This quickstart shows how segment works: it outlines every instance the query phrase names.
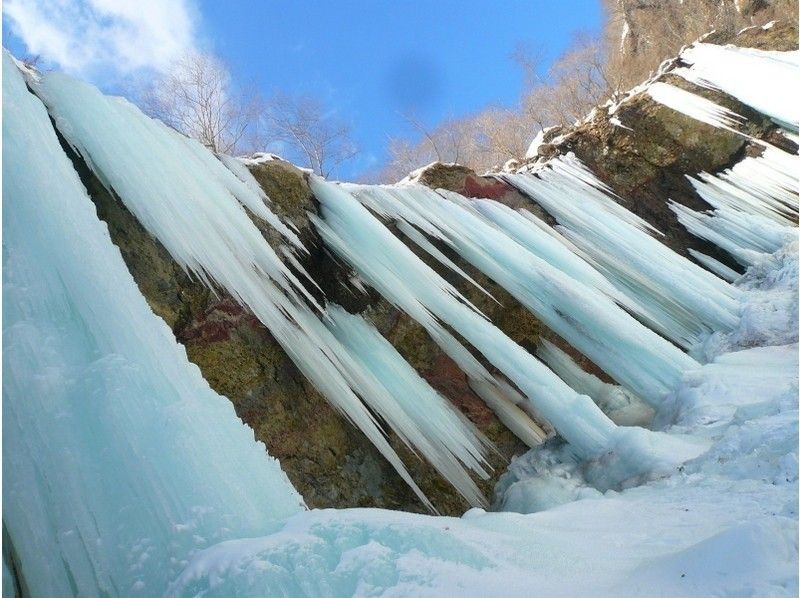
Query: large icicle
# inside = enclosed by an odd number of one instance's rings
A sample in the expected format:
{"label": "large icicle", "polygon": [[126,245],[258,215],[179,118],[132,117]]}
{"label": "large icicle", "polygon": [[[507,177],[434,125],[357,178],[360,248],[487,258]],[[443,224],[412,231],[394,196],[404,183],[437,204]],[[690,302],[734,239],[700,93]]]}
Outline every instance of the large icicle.
{"label": "large icicle", "polygon": [[101,181],[117,196],[183,267],[213,287],[218,284],[256,315],[303,373],[337,409],[364,432],[426,505],[432,508],[388,442],[376,421],[357,395],[386,403],[393,401],[382,385],[350,354],[304,304],[301,295],[313,303],[313,299],[267,243],[242,206],[268,221],[277,219],[251,187],[200,144],[147,117],[124,99],[105,97],[95,88],[58,73],[47,73],[35,88],[49,109],[65,139],[77,149]]}
{"label": "large icicle", "polygon": [[[745,158],[730,169],[715,175],[701,173],[698,179],[688,177],[696,191],[715,209],[702,213],[673,202],[669,205],[680,221],[693,235],[707,240],[726,250],[742,265],[750,266],[773,258],[769,257],[797,237],[798,187],[798,157],[767,145],[760,156]],[[709,265],[706,256],[698,259]],[[711,270],[720,271],[711,262]]]}
{"label": "large icicle", "polygon": [[[313,219],[326,244],[354,267],[362,278],[423,325],[474,381],[488,382],[485,371],[463,346],[442,327],[442,321],[461,335],[522,390],[538,411],[565,438],[580,457],[592,458],[625,443],[635,467],[663,458],[668,452],[654,447],[668,441],[662,436],[636,428],[619,428],[601,412],[589,397],[576,393],[549,369],[519,346],[462,300],[456,290],[418,258],[349,193],[316,177],[311,178],[311,187],[321,205],[323,217]],[[688,454],[674,445],[675,456]],[[686,357],[685,362],[689,368],[696,362]],[[628,359],[629,355],[619,353],[619,359]],[[575,302],[581,293],[575,292]],[[570,284],[580,285],[569,278]]]}
{"label": "large icicle", "polygon": [[682,224],[694,235],[707,240],[730,253],[739,263],[745,266],[753,265],[764,259],[768,259],[770,255],[778,250],[797,236],[797,229],[793,227],[786,227],[764,217],[724,208],[701,213],[674,202],[670,202],[670,208],[677,215],[678,221]]}
{"label": "large icicle", "polygon": [[224,540],[268,534],[278,529],[280,519],[302,510],[302,500],[277,464],[236,415],[230,402],[212,391],[165,325],[146,304],[72,166],[60,147],[43,105],[28,90],[9,56],[3,55],[3,520],[18,559],[16,573],[32,596],[161,595],[195,552]]}
{"label": "large icicle", "polygon": [[800,51],[779,52],[702,43],[697,43],[682,52],[679,59],[692,66],[688,68],[680,68],[673,71],[690,81],[726,92],[746,104],[771,117],[781,124],[798,132],[798,116],[796,101],[800,93]]}
{"label": "large icicle", "polygon": [[674,252],[651,236],[629,216],[622,216],[607,209],[607,203],[612,201],[606,187],[570,153],[551,161],[534,176],[529,174],[503,175],[506,180],[541,205],[558,220],[564,234],[620,289],[645,309],[651,326],[686,349],[695,346],[710,330],[732,330],[739,320],[739,291],[703,268]]}
{"label": "large icicle", "polygon": [[800,172],[800,160],[797,155],[790,154],[774,147],[766,146],[762,154],[756,157],[746,157],[730,169],[718,174],[701,173],[697,178],[688,177],[698,194],[714,208],[728,208],[771,219],[778,224],[796,226],[798,214],[798,172]]}
{"label": "large icicle", "polygon": [[649,85],[646,90],[647,94],[657,102],[697,120],[713,126],[723,128],[737,132],[735,127],[746,120],[739,115],[701,96],[664,82],[658,81]]}
{"label": "large icicle", "polygon": [[565,239],[559,237],[555,232],[536,216],[526,210],[517,211],[496,201],[488,200],[475,200],[472,204],[480,213],[498,226],[508,235],[535,255],[577,280],[602,292],[620,303],[628,303],[623,295],[602,275],[574,252],[569,249]]}
{"label": "large icicle", "polygon": [[601,409],[618,425],[634,425],[645,426],[650,423],[655,411],[622,387],[604,382],[595,376],[583,370],[570,356],[553,344],[545,339],[541,339],[535,354],[543,361],[569,385],[578,392],[585,394],[593,398]]}
{"label": "large icicle", "polygon": [[488,477],[484,470],[483,447],[487,442],[477,429],[423,379],[416,372],[378,331],[360,316],[350,314],[338,306],[332,305],[326,310],[331,322],[330,329],[342,343],[385,387],[393,399],[392,403],[384,404],[374,401],[372,396],[363,397],[367,404],[392,425],[398,434],[419,450],[444,477],[474,506],[488,506],[481,492],[460,464],[459,460],[484,479]]}

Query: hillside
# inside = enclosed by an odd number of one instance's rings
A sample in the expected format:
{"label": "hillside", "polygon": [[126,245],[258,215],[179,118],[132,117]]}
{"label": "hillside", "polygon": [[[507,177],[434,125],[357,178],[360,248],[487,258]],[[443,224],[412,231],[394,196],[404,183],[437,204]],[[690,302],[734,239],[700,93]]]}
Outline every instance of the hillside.
{"label": "hillside", "polygon": [[3,590],[28,595],[338,595],[545,594],[740,593],[791,595],[797,592],[797,355],[798,77],[797,24],[781,21],[723,38],[713,33],[664,64],[652,78],[572,126],[547,130],[532,143],[528,159],[481,176],[458,164],[432,164],[393,186],[328,182],[267,153],[240,158],[218,155],[145,115],[131,104],[57,72],[40,73],[3,55],[4,326]]}

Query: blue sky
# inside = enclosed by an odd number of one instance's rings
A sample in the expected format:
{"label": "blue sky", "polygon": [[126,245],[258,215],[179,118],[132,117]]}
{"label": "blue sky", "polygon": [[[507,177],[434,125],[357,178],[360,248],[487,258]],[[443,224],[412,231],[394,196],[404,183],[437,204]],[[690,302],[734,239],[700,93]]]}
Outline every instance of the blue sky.
{"label": "blue sky", "polygon": [[[416,136],[401,114],[412,112],[429,127],[447,117],[473,113],[490,104],[514,105],[520,94],[523,76],[509,56],[519,43],[543,52],[547,61],[559,56],[576,31],[598,32],[602,17],[598,0],[513,0],[502,2],[410,1],[284,1],[238,2],[230,0],[119,0],[120,10],[114,15],[101,14],[88,24],[77,24],[98,0],[75,0],[75,14],[64,13],[54,24],[67,37],[72,23],[76,39],[54,44],[35,20],[53,19],[55,0],[6,0],[4,12],[14,11],[13,30],[46,57],[108,89],[113,88],[114,74],[96,64],[118,52],[117,65],[128,60],[130,72],[141,67],[132,61],[158,63],[168,53],[157,50],[191,45],[221,55],[240,84],[254,83],[266,96],[276,89],[292,93],[309,93],[320,97],[337,117],[349,122],[362,154],[339,172],[341,178],[353,178],[383,162],[389,136]],[[92,53],[87,52],[88,39],[114,44],[111,49],[99,47]],[[20,40],[6,34],[3,41],[18,51]],[[123,25],[110,32],[101,30],[115,20]],[[118,37],[131,38],[130,47],[117,44]]]}

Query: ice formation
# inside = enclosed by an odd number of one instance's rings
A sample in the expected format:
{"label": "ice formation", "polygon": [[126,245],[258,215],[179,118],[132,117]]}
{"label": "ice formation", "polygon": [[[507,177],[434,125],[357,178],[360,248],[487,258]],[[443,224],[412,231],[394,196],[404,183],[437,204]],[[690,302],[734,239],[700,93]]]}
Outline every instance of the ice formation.
{"label": "ice formation", "polygon": [[[798,132],[798,116],[796,102],[800,94],[800,52],[772,52],[749,48],[742,48],[702,43],[697,43],[683,51],[680,57],[683,62],[688,63],[691,67],[675,69],[675,73],[695,83],[718,89],[731,95],[760,112],[773,118],[780,124]],[[776,81],[781,82],[779,91],[775,86]]]}
{"label": "ice formation", "polygon": [[[219,285],[255,314],[314,385],[341,412],[367,435],[428,507],[433,508],[414,482],[366,405],[377,409],[389,426],[429,458],[476,506],[484,503],[461,466],[450,462],[455,456],[484,476],[474,454],[482,448],[465,421],[451,418],[455,445],[445,433],[433,439],[399,407],[387,387],[396,383],[388,369],[371,370],[359,355],[353,355],[304,303],[316,303],[251,222],[243,207],[272,224],[300,251],[304,250],[295,234],[265,205],[266,197],[248,171],[225,157],[222,162],[196,141],[185,138],[159,122],[150,119],[124,100],[102,96],[95,88],[58,73],[48,73],[34,86],[37,93],[43,98],[66,140],[84,157],[97,176],[104,182],[183,267],[212,287]],[[422,402],[435,395],[424,393],[413,397]],[[471,436],[467,445],[456,444]]]}
{"label": "ice formation", "polygon": [[56,137],[43,104],[29,92],[9,56],[3,56],[3,253],[3,523],[16,558],[23,563],[25,589],[32,595],[120,595],[161,593],[196,551],[227,539],[267,534],[277,529],[282,519],[302,509],[302,500],[278,465],[235,414],[231,403],[211,390],[164,323],[148,307]]}
{"label": "ice formation", "polygon": [[444,322],[485,355],[487,359],[514,382],[534,404],[538,412],[566,438],[580,455],[595,455],[611,446],[614,426],[587,396],[578,395],[549,370],[505,335],[483,316],[467,303],[457,291],[417,257],[351,195],[337,186],[314,177],[312,181],[312,188],[322,207],[322,218],[313,219],[327,245],[353,266],[362,278],[420,323],[451,358],[475,381],[492,383],[492,377],[464,346],[440,324]]}
{"label": "ice formation", "polygon": [[[586,460],[613,453],[622,464],[608,476],[627,478],[638,474],[640,465],[650,471],[687,458],[702,450],[700,446],[639,428],[619,428],[587,396],[576,392],[544,365],[501,332],[398,239],[346,190],[313,176],[311,186],[322,207],[322,217],[313,219],[325,242],[377,290],[423,325],[432,337],[477,384],[472,386],[480,393],[481,384],[494,384],[490,375],[440,323],[447,324],[519,388],[535,409],[568,443],[574,454]],[[684,371],[698,364],[624,313],[611,300],[558,271],[485,223],[463,206],[459,195],[449,199],[418,185],[407,184],[392,190],[404,206],[394,214],[407,213],[424,227],[453,230],[448,239],[465,260],[476,264],[522,301],[535,306],[534,313],[577,347],[588,347],[604,363],[611,363],[594,349],[603,345],[602,334],[607,334],[617,346],[604,345],[608,353],[628,362],[614,371],[626,376],[655,402],[679,381]],[[356,194],[369,196],[373,187],[359,188]],[[375,206],[374,197],[364,202]],[[378,198],[387,190],[378,188]],[[632,362],[643,369],[637,372]]]}
{"label": "ice formation", "polygon": [[[518,228],[511,231],[522,238],[525,245],[521,245],[487,220],[463,197],[444,191],[435,192],[422,186],[405,185],[392,188],[370,187],[354,188],[356,196],[383,215],[402,220],[444,240],[464,258],[500,284],[547,325],[616,379],[648,401],[656,404],[680,379],[682,372],[697,365],[692,359],[642,325],[616,305],[607,295],[617,295],[608,282],[601,283],[599,274],[547,233],[528,221],[522,222],[509,218]],[[499,220],[508,213],[483,203],[483,209]],[[448,322],[447,315],[437,316]]]}
{"label": "ice formation", "polygon": [[[559,222],[555,230],[530,212],[422,187],[411,180],[389,187],[340,186],[310,177],[321,215],[311,217],[328,247],[355,269],[354,284],[369,284],[419,323],[468,376],[469,384],[519,437],[534,447],[548,435],[534,420],[553,426],[561,437],[515,460],[496,489],[495,508],[531,515],[470,510],[460,520],[366,509],[305,511],[301,498],[224,398],[211,390],[166,327],[148,308],[57,138],[55,128],[106,185],[190,274],[228,292],[256,315],[320,391],[370,438],[429,507],[377,424],[382,420],[474,504],[485,502],[470,474],[484,477],[486,440],[425,382],[363,316],[316,302],[284,262],[308,279],[296,257],[305,250],[294,231],[270,211],[268,198],[241,161],[213,153],[139,113],[133,106],[59,74],[26,72],[32,93],[8,55],[3,64],[4,504],[3,592],[21,587],[31,595],[222,595],[489,594],[631,594],[645,593],[797,595],[797,376],[798,360],[797,157],[769,146],[723,173],[699,175],[690,181],[712,209],[704,214],[671,204],[686,228],[730,253],[746,271],[743,276],[702,252],[691,253],[704,268],[661,245],[657,230],[635,215],[574,156],[561,156],[527,174],[501,175]],[[797,55],[697,44],[683,53],[682,77],[728,92],[796,132]],[[478,286],[441,248],[445,247],[487,275],[619,383],[607,383],[583,370],[566,352],[543,340],[535,357],[514,343],[387,228],[379,218],[393,220],[397,231],[444,266]],[[679,88],[654,84],[648,90],[654,99],[714,126],[735,126],[739,117]],[[249,217],[267,221],[280,239],[277,254]],[[665,339],[692,351],[691,358]]]}
{"label": "ice formation", "polygon": [[[796,223],[798,210],[796,174],[800,165],[797,156],[769,146],[757,157],[747,157],[725,172],[715,175],[704,173],[690,180],[700,196],[712,206],[713,210],[701,213],[672,202],[671,207],[682,224],[695,235],[705,239],[726,250],[738,262],[744,266],[751,266],[761,262],[797,237]],[[719,271],[719,266],[711,265],[712,269]],[[723,271],[723,278],[730,276]]]}
{"label": "ice formation", "polygon": [[[509,174],[502,177],[525,193],[557,219],[562,233],[622,292],[641,307],[639,314],[657,331],[687,349],[696,346],[713,330],[732,330],[737,326],[739,291],[708,271],[677,254],[651,236],[636,216],[614,202],[609,195],[609,191],[573,154],[552,160],[533,174]],[[648,394],[632,388],[643,399]],[[617,206],[613,211],[607,208],[610,202]]]}

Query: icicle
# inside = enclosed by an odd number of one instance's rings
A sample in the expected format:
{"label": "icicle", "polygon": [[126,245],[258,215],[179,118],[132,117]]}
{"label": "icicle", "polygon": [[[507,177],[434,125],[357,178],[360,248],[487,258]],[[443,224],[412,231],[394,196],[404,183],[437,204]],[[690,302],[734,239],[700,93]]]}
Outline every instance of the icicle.
{"label": "icicle", "polygon": [[779,225],[768,219],[757,215],[744,213],[724,208],[704,213],[697,212],[674,202],[670,202],[670,209],[677,215],[678,221],[682,224],[694,235],[707,240],[726,250],[742,265],[749,266],[759,262],[782,247],[797,236],[796,228]]}
{"label": "icicle", "polygon": [[787,226],[797,225],[798,209],[798,172],[800,168],[800,159],[796,156],[768,145],[759,157],[746,157],[730,169],[718,174],[701,173],[698,178],[688,177],[698,194],[714,208],[729,208],[770,219],[779,224]]}
{"label": "icicle", "polygon": [[626,303],[626,298],[596,270],[574,252],[569,249],[563,240],[558,239],[557,233],[534,215],[526,210],[524,215],[498,202],[489,200],[476,200],[472,203],[478,211],[493,222],[512,238],[534,254],[575,279],[602,292],[621,303]]}
{"label": "icicle", "polygon": [[647,322],[661,333],[685,348],[695,346],[711,329],[730,330],[738,324],[739,292],[722,280],[673,251],[646,233],[631,215],[623,217],[608,210],[605,204],[611,200],[597,180],[592,184],[593,175],[571,154],[551,161],[535,175],[503,175],[504,179],[528,195],[555,217],[562,226],[559,230],[621,291],[642,307]]}
{"label": "icicle", "polygon": [[508,393],[504,393],[502,388],[499,384],[489,383],[482,381],[470,381],[469,386],[493,411],[501,422],[529,447],[537,447],[549,436],[525,410],[525,406],[531,404],[520,396],[523,402],[516,402],[510,399]]}
{"label": "icicle", "polygon": [[738,279],[741,275],[737,272],[714,258],[691,248],[688,248],[688,252],[700,263],[723,279],[729,282],[733,282]]}
{"label": "icicle", "polygon": [[13,544],[27,591],[36,596],[161,594],[191,556],[209,545],[228,539],[263,535],[278,530],[281,519],[302,510],[302,500],[276,462],[236,416],[230,401],[212,392],[164,322],[155,316],[145,302],[72,166],[60,147],[43,104],[29,92],[9,55],[3,55],[3,345],[3,522]]}
{"label": "icicle", "polygon": [[397,225],[399,230],[410,240],[443,265],[455,272],[482,292],[496,302],[498,301],[478,283],[438,249],[421,233],[413,226],[404,221],[398,221]]}
{"label": "icicle", "polygon": [[393,429],[412,446],[417,448],[433,465],[473,506],[487,506],[486,500],[461,465],[459,461],[483,478],[487,478],[483,448],[488,442],[472,424],[415,372],[386,339],[360,316],[350,314],[338,306],[332,305],[327,309],[330,320],[329,328],[348,350],[355,357],[378,379],[388,392],[393,401],[384,404],[376,401],[376,394],[362,397],[369,406],[390,423]]}
{"label": "icicle", "polygon": [[659,103],[684,114],[701,122],[738,133],[735,127],[742,124],[745,120],[743,117],[705,98],[670,84],[658,81],[648,86],[646,91],[649,96]]}
{"label": "icicle", "polygon": [[[434,508],[411,478],[375,420],[358,396],[386,395],[386,390],[355,360],[305,305],[301,297],[322,309],[286,265],[281,261],[243,209],[242,205],[265,219],[271,213],[262,199],[200,144],[151,119],[123,99],[105,97],[93,87],[58,73],[47,73],[36,90],[44,100],[66,139],[79,151],[95,174],[164,246],[178,263],[208,284],[218,284],[255,314],[302,372],[338,411],[359,427],[427,506]],[[390,401],[388,396],[374,399]]]}
{"label": "icicle", "polygon": [[741,101],[796,132],[798,128],[798,118],[796,100],[800,97],[799,52],[771,52],[748,48],[697,43],[682,52],[679,58],[691,68],[677,68],[673,72],[695,83],[718,89],[735,97]]}
{"label": "icicle", "polygon": [[[347,192],[316,177],[311,178],[311,188],[321,205],[323,218],[315,218],[314,222],[327,245],[332,248],[377,290],[423,325],[448,354],[468,351],[446,333],[439,322],[444,322],[468,341],[522,390],[538,411],[573,447],[580,456],[594,456],[613,446],[617,437],[615,426],[588,397],[576,393],[551,371],[462,301],[455,290],[417,257]],[[559,308],[547,308],[562,310],[560,318],[565,321],[571,316],[592,321],[603,321],[610,314],[618,329],[611,336],[609,352],[623,365],[618,371],[633,372],[649,355],[658,364],[657,352],[670,345],[628,318],[621,327],[616,314],[625,315],[607,299],[598,300],[588,288],[556,271],[546,263],[528,254],[536,263],[534,269],[547,271],[550,286],[558,287]],[[697,363],[672,347],[656,370],[661,369],[646,385],[651,397],[669,390],[669,384],[677,383],[683,368],[692,368]],[[472,365],[455,359],[474,381],[491,383],[477,363]],[[601,331],[590,324],[586,332],[591,341],[600,343]],[[515,255],[528,253],[505,236],[509,245],[506,250]],[[421,187],[404,187],[398,194],[425,193]],[[462,215],[452,212],[448,221],[454,226],[461,224]],[[471,229],[471,225],[457,228],[457,235]],[[471,233],[485,238],[484,230],[478,229]],[[456,205],[439,197],[438,204]],[[647,342],[635,337],[643,332]],[[504,253],[500,259],[514,261]],[[670,358],[677,358],[678,362],[668,365]],[[586,310],[587,303],[599,309]],[[646,370],[653,372],[652,362]],[[616,327],[607,322],[601,326]],[[491,250],[498,249],[493,242]]]}
{"label": "icicle", "polygon": [[[560,245],[552,245],[550,236],[538,234],[536,250],[549,256],[558,269],[528,251],[504,234],[499,228],[482,218],[472,202],[458,195],[441,190],[437,193],[423,186],[408,186],[391,188],[391,195],[397,201],[380,204],[388,215],[396,205],[393,217],[425,222],[424,227],[433,229],[464,258],[504,287],[546,324],[617,379],[655,403],[680,379],[681,372],[697,365],[691,359],[631,318],[604,296],[565,274],[559,268],[575,272],[584,279],[603,287],[598,276],[573,255],[568,255]],[[386,196],[386,188],[363,187],[358,190],[358,197],[377,202]],[[632,356],[624,358],[620,356],[628,351]]]}

